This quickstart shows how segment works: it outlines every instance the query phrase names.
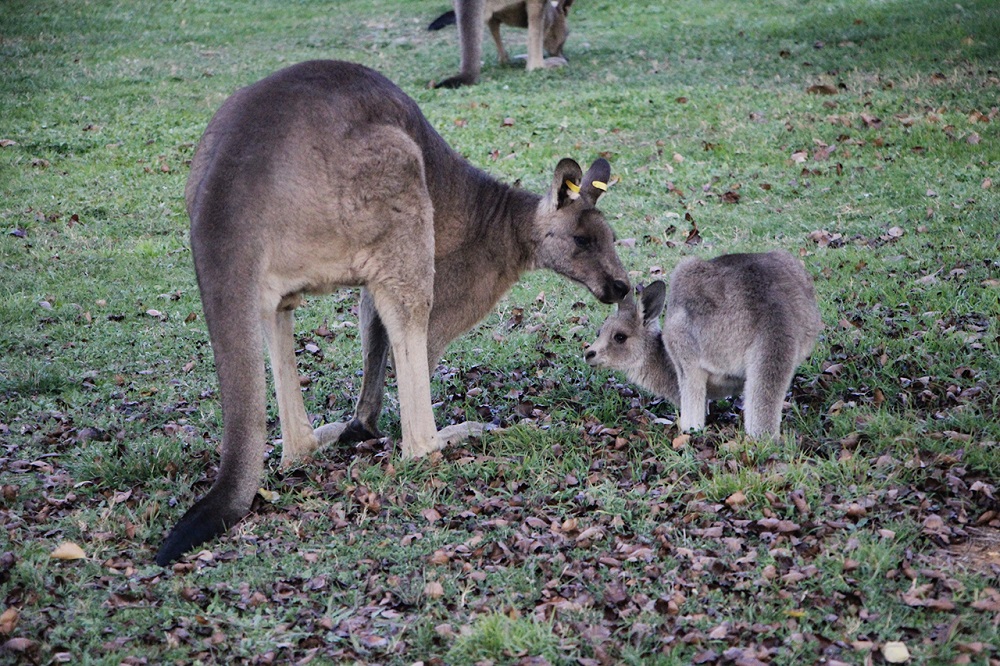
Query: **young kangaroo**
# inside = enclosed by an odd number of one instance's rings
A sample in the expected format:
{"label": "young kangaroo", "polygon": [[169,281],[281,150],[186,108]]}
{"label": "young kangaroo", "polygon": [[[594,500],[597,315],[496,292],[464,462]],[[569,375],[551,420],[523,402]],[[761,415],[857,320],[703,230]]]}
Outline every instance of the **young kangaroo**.
{"label": "young kangaroo", "polygon": [[618,306],[617,311],[604,322],[597,339],[584,354],[588,364],[623,371],[630,380],[666,398],[680,408],[680,428],[685,431],[704,428],[707,401],[745,392],[745,430],[751,438],[772,437],[779,434],[782,403],[797,366],[809,356],[822,325],[811,279],[798,260],[784,250],[758,254],[730,254],[707,261],[696,258],[683,259],[672,274],[663,332],[658,323],[667,291],[663,281],[653,282],[642,291],[638,305],[630,298]]}
{"label": "young kangaroo", "polygon": [[[500,33],[500,25],[528,28],[528,49],[526,70],[530,71],[545,67],[554,67],[566,64],[562,49],[569,33],[567,21],[568,12],[573,0],[454,0],[453,20],[457,21],[461,54],[460,74],[441,81],[435,87],[453,88],[477,83],[480,72],[484,22],[488,25],[496,46],[500,63],[508,64],[510,59],[503,45]],[[450,23],[447,12],[431,23],[429,29],[439,29]]]}
{"label": "young kangaroo", "polygon": [[[191,226],[191,248],[219,379],[223,421],[221,462],[215,483],[171,531],[156,557],[162,565],[229,528],[248,512],[262,474],[266,431],[266,378],[262,358],[265,340],[270,355],[283,441],[282,464],[286,466],[313,452],[319,444],[373,433],[381,402],[387,352],[391,344],[398,380],[404,457],[420,457],[483,428],[480,424],[459,424],[437,432],[432,411],[429,375],[449,342],[479,321],[526,270],[548,268],[586,286],[600,301],[617,302],[629,292],[628,277],[613,247],[614,233],[595,206],[611,173],[608,162],[598,158],[585,175],[573,159],[558,162],[549,192],[543,197],[502,184],[462,159],[432,128],[413,101],[386,78],[360,65],[333,61],[312,61],[289,67],[233,94],[210,121],[193,158],[185,195]],[[341,286],[363,286],[361,317],[365,375],[354,421],[313,430],[298,387],[292,313],[305,294],[325,294]]]}

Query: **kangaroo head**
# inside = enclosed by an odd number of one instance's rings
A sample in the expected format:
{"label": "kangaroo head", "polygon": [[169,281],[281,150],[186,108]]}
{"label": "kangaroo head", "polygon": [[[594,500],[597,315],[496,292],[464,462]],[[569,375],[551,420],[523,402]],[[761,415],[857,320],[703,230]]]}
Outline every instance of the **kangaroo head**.
{"label": "kangaroo head", "polygon": [[601,212],[595,207],[597,201],[606,189],[610,171],[610,164],[602,158],[595,161],[585,175],[574,160],[565,158],[557,165],[550,190],[539,204],[534,225],[534,235],[536,243],[536,265],[556,272],[587,287],[596,298],[605,303],[614,303],[623,299],[629,292],[628,276],[614,248],[615,235]]}
{"label": "kangaroo head", "polygon": [[544,49],[550,56],[563,57],[562,50],[569,34],[567,17],[569,9],[572,4],[573,0],[550,0],[546,3],[545,15]]}
{"label": "kangaroo head", "polygon": [[661,345],[659,319],[665,302],[666,288],[662,281],[657,281],[642,289],[638,304],[631,296],[618,304],[616,311],[606,319],[599,330],[597,339],[586,349],[585,359],[588,364],[595,367],[602,367],[627,373],[641,369],[648,359],[647,340],[652,339],[655,345]]}

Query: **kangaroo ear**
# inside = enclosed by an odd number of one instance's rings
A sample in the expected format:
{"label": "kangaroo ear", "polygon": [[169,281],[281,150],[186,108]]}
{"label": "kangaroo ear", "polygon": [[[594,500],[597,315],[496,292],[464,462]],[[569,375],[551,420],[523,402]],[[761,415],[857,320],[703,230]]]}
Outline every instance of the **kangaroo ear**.
{"label": "kangaroo ear", "polygon": [[645,287],[641,293],[640,298],[641,307],[640,310],[643,320],[643,325],[647,326],[658,320],[664,306],[666,294],[666,284],[662,281],[658,280]]}
{"label": "kangaroo ear", "polygon": [[564,158],[557,164],[550,190],[546,196],[546,207],[551,210],[555,210],[564,206],[579,198],[580,186],[582,179],[582,169],[576,161],[570,158]]}
{"label": "kangaroo ear", "polygon": [[630,289],[625,297],[616,304],[616,313],[631,313],[637,311],[637,305],[634,298],[632,289]]}
{"label": "kangaroo ear", "polygon": [[581,191],[592,203],[596,203],[600,196],[606,192],[611,174],[611,167],[608,161],[603,158],[599,158],[593,162],[591,166],[583,177],[583,181],[581,187]]}

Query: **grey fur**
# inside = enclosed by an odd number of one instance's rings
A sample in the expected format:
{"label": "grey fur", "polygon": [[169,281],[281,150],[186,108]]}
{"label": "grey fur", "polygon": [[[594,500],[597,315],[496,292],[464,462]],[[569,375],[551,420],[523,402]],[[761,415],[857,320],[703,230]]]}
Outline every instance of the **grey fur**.
{"label": "grey fur", "polygon": [[[592,183],[609,179],[610,165],[599,158],[585,175],[575,161],[566,158],[557,165],[549,193],[543,197],[499,183],[454,152],[428,123],[415,103],[390,81],[363,66],[335,61],[312,61],[289,67],[233,94],[210,121],[194,156],[185,194],[191,222],[191,247],[220,383],[224,433],[218,477],[209,492],[191,508],[169,535],[156,558],[162,565],[229,528],[247,513],[262,476],[266,426],[264,339],[271,358],[283,440],[282,465],[287,466],[312,453],[320,443],[372,436],[381,405],[386,357],[391,343],[399,388],[403,457],[420,457],[482,429],[481,424],[459,424],[437,432],[431,407],[429,375],[449,342],[479,321],[525,271],[546,267],[582,284],[604,302],[616,302],[628,293],[628,278],[614,249],[614,233],[594,204],[602,191]],[[323,294],[343,286],[364,286],[361,310],[365,378],[354,421],[313,430],[300,394],[295,363],[292,315],[304,294]],[[580,196],[572,198],[567,181],[580,186]]]}
{"label": "grey fur", "polygon": [[812,280],[798,260],[784,250],[765,253],[724,255],[707,261],[691,257],[680,262],[671,275],[667,311],[662,331],[659,322],[667,287],[659,280],[643,289],[638,303],[627,298],[603,324],[597,339],[584,354],[588,364],[623,371],[631,381],[667,399],[680,408],[680,427],[684,432],[704,428],[707,401],[745,393],[745,431],[753,438],[774,437],[779,434],[782,404],[796,367],[808,357],[823,326],[816,302]]}

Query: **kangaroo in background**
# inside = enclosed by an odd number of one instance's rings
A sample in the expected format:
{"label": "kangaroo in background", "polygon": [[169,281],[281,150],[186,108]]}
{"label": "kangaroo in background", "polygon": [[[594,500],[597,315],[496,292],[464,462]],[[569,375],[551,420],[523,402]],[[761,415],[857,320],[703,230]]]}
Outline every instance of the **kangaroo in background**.
{"label": "kangaroo in background", "polygon": [[[289,67],[232,94],[210,121],[193,158],[184,196],[191,221],[191,248],[219,379],[224,431],[218,475],[212,487],[173,528],[157,554],[157,563],[169,564],[191,548],[224,532],[247,514],[263,473],[266,432],[266,378],[262,358],[265,341],[271,360],[283,442],[281,464],[286,467],[311,453],[321,444],[371,435],[381,406],[386,359],[391,344],[398,381],[403,457],[420,457],[482,430],[482,424],[456,424],[437,432],[431,407],[430,374],[448,343],[483,318],[525,271],[545,267],[583,285],[605,303],[617,302],[629,292],[628,277],[614,249],[614,233],[595,205],[606,187],[611,165],[598,158],[586,173],[570,158],[558,162],[549,191],[544,197],[500,183],[453,151],[423,116],[415,102],[383,76],[358,64],[313,60]],[[360,314],[365,371],[361,397],[352,424],[331,424],[314,432],[303,403],[296,370],[293,312],[306,294],[325,294],[341,286],[363,286]]]}
{"label": "kangaroo in background", "polygon": [[[567,21],[568,12],[573,0],[454,0],[454,12],[447,12],[430,24],[429,30],[440,29],[456,20],[458,24],[461,53],[460,74],[441,81],[435,87],[453,88],[477,83],[481,67],[483,30],[484,21],[488,26],[496,46],[500,63],[506,65],[510,59],[503,45],[500,33],[500,25],[528,28],[528,49],[526,69],[530,71],[544,67],[554,67],[566,64],[562,49],[569,33]],[[548,58],[543,57],[545,52],[549,54]]]}
{"label": "kangaroo in background", "polygon": [[[597,339],[584,354],[588,364],[623,371],[631,381],[679,405],[682,432],[704,428],[707,401],[744,393],[745,431],[754,439],[779,435],[782,404],[797,366],[809,356],[822,326],[811,279],[798,260],[784,250],[765,253],[723,255],[708,261],[691,257],[680,262],[671,275],[669,294],[663,281],[655,281],[642,291],[638,304],[629,297],[602,325]],[[666,298],[667,312],[662,331],[658,322]]]}

